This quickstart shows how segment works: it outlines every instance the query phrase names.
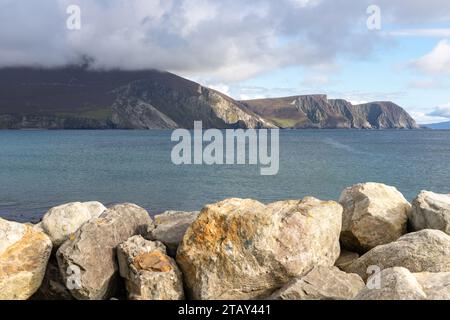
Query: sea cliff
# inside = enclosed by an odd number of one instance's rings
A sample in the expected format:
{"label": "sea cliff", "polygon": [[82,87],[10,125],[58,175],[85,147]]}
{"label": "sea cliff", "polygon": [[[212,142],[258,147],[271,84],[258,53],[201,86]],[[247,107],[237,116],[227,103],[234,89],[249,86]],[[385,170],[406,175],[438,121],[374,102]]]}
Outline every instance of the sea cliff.
{"label": "sea cliff", "polygon": [[418,129],[419,127],[411,116],[401,107],[391,102],[374,102],[360,105],[356,105],[341,99],[333,100],[324,95],[311,95],[244,101],[238,101],[217,91],[171,73],[154,70],[134,71],[110,70],[93,70],[81,67],[47,68],[0,68],[0,129],[166,129],[183,128],[192,129],[195,121],[202,121],[205,128],[257,128],[324,129]]}

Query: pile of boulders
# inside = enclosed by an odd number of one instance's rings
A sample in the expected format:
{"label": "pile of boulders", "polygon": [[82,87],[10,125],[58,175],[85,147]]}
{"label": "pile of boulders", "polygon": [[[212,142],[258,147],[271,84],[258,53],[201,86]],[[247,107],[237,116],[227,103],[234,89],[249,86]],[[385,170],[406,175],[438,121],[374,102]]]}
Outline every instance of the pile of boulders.
{"label": "pile of boulders", "polygon": [[396,188],[376,183],[357,184],[344,190],[338,202],[320,200],[310,197],[299,200],[280,201],[267,205],[251,199],[229,199],[205,206],[201,212],[167,212],[152,218],[146,210],[134,204],[121,204],[106,208],[99,202],[71,203],[52,208],[37,225],[15,223],[0,219],[0,299],[121,299],[144,300],[275,299],[292,300],[332,299],[450,299],[450,196],[424,191],[410,204]]}

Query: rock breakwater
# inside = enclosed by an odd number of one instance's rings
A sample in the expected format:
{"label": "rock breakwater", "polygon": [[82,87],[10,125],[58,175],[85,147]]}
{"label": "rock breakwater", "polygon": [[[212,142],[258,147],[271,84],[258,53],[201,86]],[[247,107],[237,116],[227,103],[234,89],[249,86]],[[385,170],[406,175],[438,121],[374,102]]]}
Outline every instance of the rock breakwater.
{"label": "rock breakwater", "polygon": [[199,212],[167,212],[152,219],[146,210],[134,204],[121,204],[106,208],[99,202],[75,203],[60,205],[50,210],[37,225],[15,223],[0,218],[0,300],[50,299],[74,299],[93,300],[112,299],[156,300],[275,299],[289,300],[332,299],[381,300],[416,299],[425,300],[450,299],[450,195],[422,191],[410,205],[395,187],[374,183],[366,183],[349,187],[343,191],[339,201],[324,201],[309,197],[266,204],[250,199],[230,199],[207,205]]}

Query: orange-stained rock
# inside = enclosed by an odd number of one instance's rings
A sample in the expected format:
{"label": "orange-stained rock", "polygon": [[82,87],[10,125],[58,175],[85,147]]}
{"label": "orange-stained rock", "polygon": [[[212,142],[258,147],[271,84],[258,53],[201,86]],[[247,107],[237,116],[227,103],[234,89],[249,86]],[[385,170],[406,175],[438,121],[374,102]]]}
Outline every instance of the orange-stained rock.
{"label": "orange-stained rock", "polygon": [[133,264],[138,270],[142,270],[160,272],[168,272],[173,269],[171,263],[166,255],[159,251],[154,251],[152,252],[146,252],[139,255],[134,258]]}
{"label": "orange-stained rock", "polygon": [[120,270],[120,274],[125,280],[127,290],[129,299],[134,300],[179,300],[184,298],[184,292],[182,279],[182,275],[173,259],[167,255],[165,246],[160,242],[149,241],[140,236],[135,236],[118,246],[117,252]]}
{"label": "orange-stained rock", "polygon": [[188,229],[178,250],[177,261],[183,273],[191,298],[196,299],[246,299],[266,297],[292,279],[303,275],[316,266],[333,266],[340,253],[339,240],[342,216],[342,208],[338,203],[331,201],[326,202],[309,197],[302,200],[283,201],[265,205],[255,200],[231,199],[207,206],[202,210],[198,218]]}
{"label": "orange-stained rock", "polygon": [[30,226],[4,220],[0,218],[0,300],[24,300],[29,298],[37,291],[41,284],[45,274],[46,268],[52,249],[52,243],[48,236],[34,228]]}

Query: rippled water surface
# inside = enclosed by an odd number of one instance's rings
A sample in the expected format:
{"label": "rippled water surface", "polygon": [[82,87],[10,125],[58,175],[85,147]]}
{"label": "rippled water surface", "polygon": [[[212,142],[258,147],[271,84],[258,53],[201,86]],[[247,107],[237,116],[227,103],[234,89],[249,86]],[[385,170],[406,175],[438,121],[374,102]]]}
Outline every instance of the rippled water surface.
{"label": "rippled water surface", "polygon": [[22,221],[38,221],[47,209],[58,204],[74,201],[98,200],[106,204],[122,202],[132,202],[147,208],[152,215],[169,209],[180,210],[198,210],[206,203],[214,202],[229,197],[253,198],[266,202],[282,199],[297,199],[309,195],[324,199],[337,199],[343,188],[359,182],[374,181],[394,185],[410,200],[422,189],[450,194],[450,131],[393,131],[306,130],[302,131],[281,131],[280,136],[280,170],[277,176],[261,176],[257,166],[174,166],[169,155],[174,144],[170,140],[171,132],[155,131],[0,131],[0,217]]}

